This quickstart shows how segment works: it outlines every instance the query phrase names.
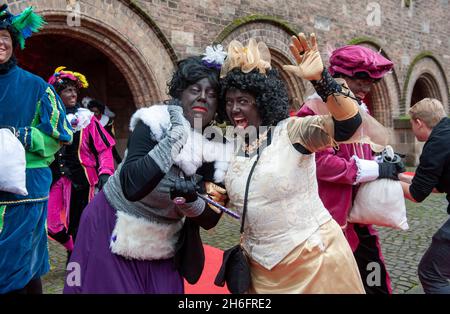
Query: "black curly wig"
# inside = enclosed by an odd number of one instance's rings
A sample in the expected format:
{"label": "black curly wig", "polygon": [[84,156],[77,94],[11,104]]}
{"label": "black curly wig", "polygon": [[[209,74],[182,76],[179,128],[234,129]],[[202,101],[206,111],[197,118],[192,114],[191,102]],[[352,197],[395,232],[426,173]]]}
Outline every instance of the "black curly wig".
{"label": "black curly wig", "polygon": [[169,91],[169,95],[174,98],[179,99],[183,91],[189,86],[204,78],[208,78],[212,85],[214,89],[218,90],[220,85],[219,84],[219,70],[206,66],[202,61],[202,57],[198,56],[192,56],[194,57],[189,57],[178,62],[178,67],[171,79],[167,84]]}
{"label": "black curly wig", "polygon": [[232,69],[221,82],[220,103],[218,110],[219,120],[221,120],[229,122],[225,109],[225,100],[226,92],[231,89],[238,89],[252,94],[256,100],[256,105],[262,120],[262,125],[268,126],[272,126],[289,117],[289,107],[287,90],[285,84],[281,79],[277,70],[273,69],[267,71],[267,75],[261,74],[256,68],[248,73],[241,72],[240,69]]}

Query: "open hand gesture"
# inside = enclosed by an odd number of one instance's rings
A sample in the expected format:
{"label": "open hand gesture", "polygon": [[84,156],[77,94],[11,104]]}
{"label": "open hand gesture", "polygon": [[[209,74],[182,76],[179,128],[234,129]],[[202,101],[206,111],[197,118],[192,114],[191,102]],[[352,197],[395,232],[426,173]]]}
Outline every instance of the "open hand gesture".
{"label": "open hand gesture", "polygon": [[311,33],[309,43],[307,40],[304,33],[301,33],[297,36],[292,36],[292,43],[290,47],[291,52],[295,59],[298,65],[297,66],[291,65],[284,65],[283,69],[294,74],[299,77],[308,80],[320,80],[321,78],[324,67],[318,48],[317,41],[316,37],[314,33]]}

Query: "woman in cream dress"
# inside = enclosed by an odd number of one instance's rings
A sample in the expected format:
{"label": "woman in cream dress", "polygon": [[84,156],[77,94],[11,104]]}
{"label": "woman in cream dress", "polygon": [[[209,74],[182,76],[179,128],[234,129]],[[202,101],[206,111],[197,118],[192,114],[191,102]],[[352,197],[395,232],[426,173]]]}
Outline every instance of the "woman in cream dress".
{"label": "woman in cream dress", "polygon": [[[251,39],[247,47],[236,41],[230,42],[227,58],[221,72],[222,84],[221,96],[224,102],[219,112],[234,125],[238,136],[238,143],[225,179],[225,184],[230,200],[229,206],[241,214],[247,193],[247,210],[242,245],[250,261],[252,283],[248,293],[364,293],[362,281],[351,250],[339,226],[332,218],[319,198],[316,178],[314,152],[342,141],[348,141],[358,130],[366,117],[361,115],[354,97],[343,82],[336,82],[324,68],[313,33],[310,42],[301,34],[293,37],[292,52],[298,62],[298,66],[284,66],[286,70],[312,82],[317,92],[325,101],[330,115],[303,118],[289,117],[287,91],[276,70],[271,69],[269,51],[265,44]],[[248,184],[248,177],[255,162],[255,167]]]}

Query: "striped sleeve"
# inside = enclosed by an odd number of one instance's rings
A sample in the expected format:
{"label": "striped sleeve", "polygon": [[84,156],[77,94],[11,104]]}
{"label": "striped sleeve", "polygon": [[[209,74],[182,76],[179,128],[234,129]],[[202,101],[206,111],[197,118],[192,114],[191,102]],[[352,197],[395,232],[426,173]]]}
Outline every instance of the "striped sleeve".
{"label": "striped sleeve", "polygon": [[20,127],[18,137],[24,146],[26,150],[37,153],[38,155],[45,156],[50,156],[57,152],[60,146],[60,142],[69,143],[72,141],[72,130],[66,119],[65,110],[59,97],[51,86],[48,86],[38,103],[36,113],[30,127]]}

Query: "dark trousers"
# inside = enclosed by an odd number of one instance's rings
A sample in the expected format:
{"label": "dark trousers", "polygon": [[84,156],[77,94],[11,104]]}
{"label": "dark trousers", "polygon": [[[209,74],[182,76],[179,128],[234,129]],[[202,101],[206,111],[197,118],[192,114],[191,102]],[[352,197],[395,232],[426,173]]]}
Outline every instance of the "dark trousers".
{"label": "dark trousers", "polygon": [[21,289],[8,292],[7,294],[15,295],[17,294],[21,295],[28,294],[42,294],[43,292],[41,279],[39,278],[38,278],[30,281],[25,287]]}
{"label": "dark trousers", "polygon": [[450,294],[450,218],[435,234],[432,239],[432,243],[423,256],[418,267],[418,275],[425,293],[428,294]]}
{"label": "dark trousers", "polygon": [[72,188],[71,199],[70,203],[69,224],[68,232],[72,237],[74,242],[75,242],[77,234],[82,213],[84,209],[89,203],[89,186],[77,189],[73,185]]}
{"label": "dark trousers", "polygon": [[[382,252],[380,251],[379,238],[375,235],[371,234],[367,226],[355,224],[354,228],[359,240],[359,244],[357,248],[354,252],[354,256],[358,266],[364,287],[367,294],[390,294],[390,280],[387,273],[386,267],[382,259]],[[369,279],[373,271],[379,271],[378,275],[380,282],[372,285]],[[375,263],[376,268],[370,268],[371,263]]]}

